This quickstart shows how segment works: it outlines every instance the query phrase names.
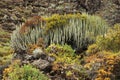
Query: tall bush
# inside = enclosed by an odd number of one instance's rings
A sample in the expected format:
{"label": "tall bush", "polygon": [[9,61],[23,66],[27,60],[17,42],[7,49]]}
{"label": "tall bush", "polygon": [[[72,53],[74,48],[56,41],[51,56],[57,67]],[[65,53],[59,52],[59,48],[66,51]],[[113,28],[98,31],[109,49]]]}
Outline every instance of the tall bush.
{"label": "tall bush", "polygon": [[[70,14],[60,15],[56,14],[51,16],[52,17],[42,18],[45,20],[43,25],[43,21],[39,21],[39,24],[41,24],[36,26],[36,27],[28,29],[27,33],[25,34],[20,34],[21,26],[16,29],[13,33],[11,39],[11,43],[14,50],[27,50],[28,46],[28,44],[37,44],[37,42],[39,38],[43,38],[47,46],[53,43],[58,44],[67,44],[65,43],[72,45],[72,47],[79,48],[86,47],[90,44],[94,42],[97,35],[103,35],[107,30],[107,26],[106,22],[99,17],[98,16],[90,15],[84,13],[82,14]],[[27,26],[30,27],[30,25]]]}

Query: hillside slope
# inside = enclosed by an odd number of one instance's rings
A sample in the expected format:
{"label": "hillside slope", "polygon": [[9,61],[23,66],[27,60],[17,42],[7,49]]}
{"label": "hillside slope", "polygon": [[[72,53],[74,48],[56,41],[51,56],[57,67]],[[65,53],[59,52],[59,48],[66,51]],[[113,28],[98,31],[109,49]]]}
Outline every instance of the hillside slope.
{"label": "hillside slope", "polygon": [[22,0],[1,0],[0,3],[0,27],[1,27],[6,30],[13,30],[15,29],[15,25],[18,25],[22,23],[28,18],[35,15],[49,15],[55,13],[61,13],[59,14],[68,13],[85,12],[87,12],[91,14],[96,14],[103,17],[105,19],[112,25],[116,23],[120,23],[120,0],[58,0],[60,1],[54,0]]}

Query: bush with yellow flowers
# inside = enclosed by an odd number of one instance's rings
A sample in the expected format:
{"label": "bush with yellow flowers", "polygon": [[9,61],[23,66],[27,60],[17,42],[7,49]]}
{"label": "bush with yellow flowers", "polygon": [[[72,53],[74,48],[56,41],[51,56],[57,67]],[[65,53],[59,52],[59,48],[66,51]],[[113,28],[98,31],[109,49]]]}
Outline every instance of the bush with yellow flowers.
{"label": "bush with yellow flowers", "polygon": [[120,76],[118,73],[120,73],[119,71],[120,69],[119,70],[120,65],[119,67],[120,63],[120,58],[119,60],[120,56],[119,57],[120,54],[116,53],[116,54],[111,52],[101,51],[99,52],[98,52],[94,54],[90,55],[86,57],[85,56],[85,61],[86,65],[85,63],[84,68],[85,68],[90,72],[88,74],[91,79],[100,80],[108,80],[106,79],[111,80],[117,79],[118,76]]}
{"label": "bush with yellow flowers", "polygon": [[87,51],[85,52],[88,54],[85,58],[85,63],[84,67],[89,71],[90,71],[88,75],[90,75],[90,78],[96,80],[115,80],[119,79],[120,75],[119,76],[120,72],[120,24],[116,24],[116,25],[113,26],[115,27],[110,28],[108,31],[104,36],[100,36],[96,39],[96,43],[89,46]]}
{"label": "bush with yellow flowers", "polygon": [[115,26],[114,24],[114,27],[108,30],[108,32],[104,35],[106,36],[99,36],[96,41],[98,42],[96,42],[100,49],[105,50],[116,52],[119,52],[120,50],[120,24],[116,24]]}
{"label": "bush with yellow flowers", "polygon": [[97,44],[94,44],[92,45],[88,48],[87,52],[89,55],[85,57],[85,63],[84,68],[85,68],[89,71],[88,75],[89,75],[91,79],[98,80],[115,80],[119,79],[120,69],[120,52],[116,52],[116,53],[112,51],[107,49],[101,50]]}

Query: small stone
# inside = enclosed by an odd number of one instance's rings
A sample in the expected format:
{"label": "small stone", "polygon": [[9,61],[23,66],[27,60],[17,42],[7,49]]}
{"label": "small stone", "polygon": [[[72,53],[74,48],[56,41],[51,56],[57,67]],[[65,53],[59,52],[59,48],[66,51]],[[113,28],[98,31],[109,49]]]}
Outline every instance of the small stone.
{"label": "small stone", "polygon": [[15,24],[13,23],[3,23],[2,26],[3,29],[8,30],[15,30]]}
{"label": "small stone", "polygon": [[32,53],[34,58],[40,58],[41,54],[44,54],[43,50],[41,48],[37,48],[32,52],[34,53]]}
{"label": "small stone", "polygon": [[24,64],[29,64],[29,61],[25,60],[21,62]]}
{"label": "small stone", "polygon": [[32,60],[33,58],[33,56],[31,55],[25,55],[25,59],[28,60]]}
{"label": "small stone", "polygon": [[35,60],[32,64],[32,65],[37,67],[38,68],[42,70],[49,66],[51,64],[46,60],[38,59],[40,60]]}
{"label": "small stone", "polygon": [[49,55],[48,60],[50,62],[54,62],[55,61],[55,57],[50,57]]}

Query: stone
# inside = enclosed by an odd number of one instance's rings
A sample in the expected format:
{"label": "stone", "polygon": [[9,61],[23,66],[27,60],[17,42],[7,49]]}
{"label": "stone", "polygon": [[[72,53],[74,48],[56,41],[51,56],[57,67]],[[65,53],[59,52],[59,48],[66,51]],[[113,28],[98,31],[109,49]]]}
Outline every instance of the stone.
{"label": "stone", "polygon": [[38,59],[40,60],[37,60],[33,61],[32,65],[42,70],[43,70],[49,66],[51,64],[46,60]]}
{"label": "stone", "polygon": [[48,56],[48,61],[50,62],[54,62],[55,61],[55,57]]}
{"label": "stone", "polygon": [[15,26],[14,23],[3,23],[2,25],[2,29],[7,30],[15,30]]}
{"label": "stone", "polygon": [[33,58],[33,56],[31,55],[26,54],[24,58],[27,60],[32,60]]}
{"label": "stone", "polygon": [[44,54],[43,50],[41,48],[37,48],[32,52],[34,53],[32,53],[34,58],[40,58],[41,54]]}

